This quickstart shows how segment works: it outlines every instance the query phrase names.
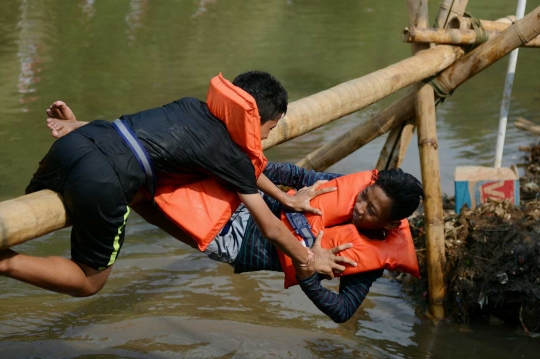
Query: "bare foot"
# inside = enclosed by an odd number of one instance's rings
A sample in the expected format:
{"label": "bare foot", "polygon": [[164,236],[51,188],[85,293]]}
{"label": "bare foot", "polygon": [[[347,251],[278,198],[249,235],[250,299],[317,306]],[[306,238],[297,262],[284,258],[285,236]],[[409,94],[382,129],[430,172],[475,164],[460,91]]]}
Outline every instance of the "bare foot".
{"label": "bare foot", "polygon": [[53,137],[58,138],[62,137],[84,124],[80,121],[78,121],[72,111],[64,102],[60,101],[55,101],[46,112],[48,116],[47,122],[47,126],[51,129],[51,133]]}

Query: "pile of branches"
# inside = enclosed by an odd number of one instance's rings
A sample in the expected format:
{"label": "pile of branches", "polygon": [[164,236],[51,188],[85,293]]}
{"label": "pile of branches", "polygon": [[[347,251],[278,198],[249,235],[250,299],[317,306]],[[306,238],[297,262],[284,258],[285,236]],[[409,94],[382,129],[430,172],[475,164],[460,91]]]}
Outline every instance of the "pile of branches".
{"label": "pile of branches", "polygon": [[[525,176],[521,179],[522,195],[522,203],[519,207],[507,201],[498,201],[492,200],[474,210],[463,209],[459,215],[449,213],[445,217],[445,237],[446,259],[443,267],[445,278],[446,296],[445,311],[455,322],[464,323],[479,320],[487,321],[495,316],[509,323],[520,323],[527,332],[540,332],[540,200],[533,184],[539,185],[540,169],[540,146],[532,146],[527,153],[530,161],[525,168]],[[427,292],[427,272],[425,250],[424,217],[420,215],[410,220],[421,272],[422,280],[407,282],[405,287],[425,296]]]}

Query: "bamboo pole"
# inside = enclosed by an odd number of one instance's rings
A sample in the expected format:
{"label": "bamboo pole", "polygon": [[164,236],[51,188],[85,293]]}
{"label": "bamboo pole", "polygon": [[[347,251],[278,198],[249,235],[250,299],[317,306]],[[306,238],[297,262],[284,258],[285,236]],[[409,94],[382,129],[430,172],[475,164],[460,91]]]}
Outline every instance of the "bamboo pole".
{"label": "bamboo pole", "polygon": [[538,125],[524,118],[520,117],[518,117],[514,123],[515,127],[522,130],[527,131],[531,133],[536,135],[540,135],[540,125]]}
{"label": "bamboo pole", "polygon": [[[461,29],[441,29],[429,28],[423,29],[412,27],[408,27],[403,31],[402,38],[404,42],[413,43],[433,43],[451,45],[470,45],[475,43],[477,38],[476,31],[471,29],[459,30]],[[523,45],[523,47],[540,47],[540,37],[538,36],[529,42]],[[489,38],[491,38],[497,34],[497,31],[488,31]],[[507,28],[510,26],[506,24],[501,23]]]}
{"label": "bamboo pole", "polygon": [[439,46],[439,47],[420,52],[414,56],[383,69],[353,80],[343,83],[332,88],[291,103],[288,108],[287,114],[272,131],[267,139],[263,141],[263,148],[266,149],[304,134],[342,117],[359,110],[397,91],[423,79],[432,76],[447,67],[463,54],[463,50],[453,47]]}
{"label": "bamboo pole", "polygon": [[62,228],[69,226],[70,224],[64,208],[61,196],[57,193],[47,190],[43,190],[0,203],[0,249],[5,249],[33,238],[36,238]]}
{"label": "bamboo pole", "polygon": [[[299,162],[304,167],[318,171],[322,171],[350,154],[377,137],[369,134],[363,134],[362,130],[369,131],[373,129],[378,129],[376,134],[383,133],[388,130],[387,125],[396,126],[411,118],[405,113],[393,112],[387,109],[374,115],[367,121],[351,129],[345,134],[337,138],[309,154]],[[471,77],[486,68],[505,55],[507,51],[510,51],[519,46],[522,42],[513,42],[512,46],[503,51],[500,47],[502,46],[506,47],[508,42],[499,40],[495,43],[498,48],[491,48],[495,55],[488,61],[483,61],[482,56],[477,55],[483,53],[493,45],[484,44],[473,50],[464,57],[471,59],[466,61],[466,65],[460,65],[474,67],[475,71],[469,70],[465,71],[467,76]],[[413,99],[408,95],[390,105],[394,109],[414,107]],[[454,81],[447,84],[446,90],[451,93],[464,81]],[[446,69],[440,74],[444,77],[451,77],[454,70]],[[534,33],[536,37],[539,33],[529,29],[528,31]],[[504,36],[509,36],[501,34],[496,35],[499,37]],[[490,42],[497,39],[493,38]],[[524,26],[522,22],[520,26]]]}
{"label": "bamboo pole", "polygon": [[[432,86],[421,82],[414,86],[417,91],[415,100],[416,118],[416,123],[418,127],[418,142],[420,158],[422,179],[425,196],[424,204],[426,231],[426,252],[428,276],[429,310],[433,317],[440,319],[444,318],[444,304],[445,291],[444,280],[445,246],[444,225],[442,201],[440,182],[440,170],[436,129],[435,95]],[[418,28],[428,28],[428,7],[427,0],[408,0],[410,24]],[[412,44],[413,52],[420,51],[430,46],[429,44]]]}
{"label": "bamboo pole", "polygon": [[[492,21],[488,20],[480,20],[482,26],[486,31],[490,31],[501,32],[507,29],[510,25],[516,21],[516,17],[513,15],[509,15],[509,16]],[[462,16],[456,16],[449,22],[447,27],[451,29],[473,29],[471,18],[466,17]]]}
{"label": "bamboo pole", "polygon": [[[411,140],[415,125],[415,112],[413,108],[413,115],[402,123],[397,126],[393,127],[387,137],[379,156],[379,158],[375,167],[377,170],[381,170],[400,167],[406,153],[407,148]],[[414,101],[411,102],[414,106]]]}
{"label": "bamboo pole", "polygon": [[463,16],[465,10],[469,0],[443,0],[440,6],[438,14],[437,14],[434,26],[436,28],[444,28],[454,17],[459,16]]}

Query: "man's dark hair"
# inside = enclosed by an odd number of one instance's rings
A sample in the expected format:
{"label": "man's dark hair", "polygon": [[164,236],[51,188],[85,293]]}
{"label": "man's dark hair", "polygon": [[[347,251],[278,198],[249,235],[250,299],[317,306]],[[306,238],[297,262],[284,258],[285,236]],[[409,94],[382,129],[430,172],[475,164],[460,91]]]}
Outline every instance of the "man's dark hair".
{"label": "man's dark hair", "polygon": [[420,181],[410,174],[403,172],[400,168],[396,169],[383,170],[379,171],[378,178],[375,182],[383,191],[392,202],[392,206],[390,212],[390,221],[400,220],[408,217],[416,210],[420,203],[420,198],[424,199],[424,194],[422,185]]}
{"label": "man's dark hair", "polygon": [[266,72],[260,71],[250,71],[239,75],[233,80],[233,84],[241,88],[248,93],[255,99],[261,119],[261,125],[270,120],[279,119],[282,114],[286,113],[288,102],[288,95],[285,89],[275,77]]}

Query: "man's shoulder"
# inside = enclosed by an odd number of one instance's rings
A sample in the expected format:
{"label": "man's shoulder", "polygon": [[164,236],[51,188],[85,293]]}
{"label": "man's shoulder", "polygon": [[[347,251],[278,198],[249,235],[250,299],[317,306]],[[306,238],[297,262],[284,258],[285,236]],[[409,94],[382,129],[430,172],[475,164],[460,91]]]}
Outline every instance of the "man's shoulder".
{"label": "man's shoulder", "polygon": [[206,103],[199,99],[194,97],[183,97],[173,102],[174,103],[181,105],[192,106],[202,106],[202,105],[207,108]]}

